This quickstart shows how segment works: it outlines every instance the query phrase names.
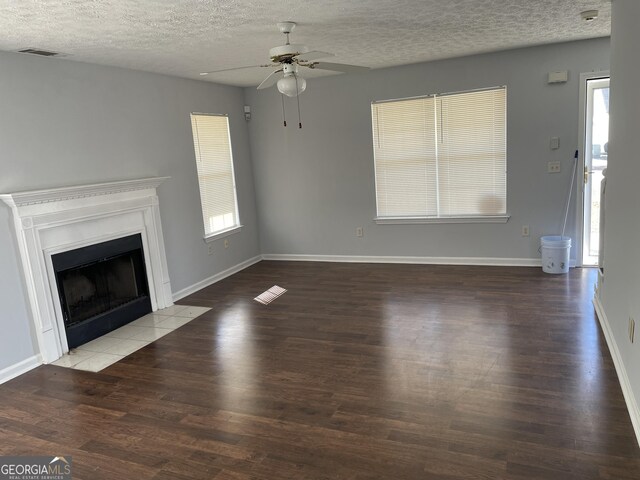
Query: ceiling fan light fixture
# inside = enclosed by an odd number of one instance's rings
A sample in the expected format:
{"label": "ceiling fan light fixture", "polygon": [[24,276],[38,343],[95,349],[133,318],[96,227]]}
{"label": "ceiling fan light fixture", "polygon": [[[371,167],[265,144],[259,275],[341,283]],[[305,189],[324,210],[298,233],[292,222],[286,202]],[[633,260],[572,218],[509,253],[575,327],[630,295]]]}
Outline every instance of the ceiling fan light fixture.
{"label": "ceiling fan light fixture", "polygon": [[277,85],[279,92],[290,97],[298,97],[306,88],[306,79],[297,74],[299,67],[307,68],[311,70],[324,70],[343,73],[357,73],[368,70],[367,67],[319,61],[315,61],[319,59],[333,56],[333,54],[317,50],[310,50],[306,45],[291,43],[288,36],[296,26],[295,22],[288,21],[278,23],[279,30],[286,35],[287,40],[285,44],[270,49],[269,54],[271,63],[267,64],[222,69],[209,72],[201,72],[200,76],[225,72],[232,72],[260,67],[272,68],[271,73],[257,86],[257,90],[262,90]]}
{"label": "ceiling fan light fixture", "polygon": [[306,90],[306,79],[298,75],[294,74],[289,74],[278,80],[277,85],[279,92],[289,97],[295,97],[299,95]]}

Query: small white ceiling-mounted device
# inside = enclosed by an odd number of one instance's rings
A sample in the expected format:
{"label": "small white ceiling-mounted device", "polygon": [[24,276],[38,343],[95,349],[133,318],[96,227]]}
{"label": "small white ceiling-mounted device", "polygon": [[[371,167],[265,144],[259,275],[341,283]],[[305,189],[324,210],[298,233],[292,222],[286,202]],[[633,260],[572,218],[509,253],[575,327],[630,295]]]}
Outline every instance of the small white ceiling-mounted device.
{"label": "small white ceiling-mounted device", "polygon": [[592,22],[593,21],[597,18],[599,13],[598,10],[589,10],[581,12],[581,17],[584,21],[588,22]]}
{"label": "small white ceiling-mounted device", "polygon": [[290,97],[296,97],[306,89],[306,80],[298,73],[299,67],[348,73],[353,73],[366,71],[370,68],[360,66],[316,61],[319,59],[334,56],[330,53],[321,51],[310,51],[307,45],[291,43],[289,36],[296,26],[296,22],[286,21],[277,24],[278,30],[286,36],[286,41],[284,45],[274,47],[269,50],[269,56],[272,63],[259,65],[235,68],[200,73],[200,75],[208,75],[223,72],[260,67],[275,68],[258,86],[258,90],[264,89],[276,84],[278,89],[281,93]]}

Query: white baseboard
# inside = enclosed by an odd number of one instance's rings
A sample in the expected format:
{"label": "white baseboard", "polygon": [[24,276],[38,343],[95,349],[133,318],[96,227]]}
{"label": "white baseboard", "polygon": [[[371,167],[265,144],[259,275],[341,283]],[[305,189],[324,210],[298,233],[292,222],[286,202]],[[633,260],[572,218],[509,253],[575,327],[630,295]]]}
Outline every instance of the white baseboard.
{"label": "white baseboard", "polygon": [[[541,258],[505,258],[483,257],[429,257],[407,256],[364,256],[342,255],[318,255],[296,254],[264,254],[256,256],[228,269],[174,293],[173,300],[175,302],[199,290],[219,281],[244,269],[262,260],[287,261],[362,263],[424,264],[457,265],[500,266],[518,266],[541,267]],[[571,260],[571,267],[575,266],[575,261]]]}
{"label": "white baseboard", "polygon": [[594,297],[593,302],[596,312],[615,366],[616,371],[631,420],[638,444],[640,445],[640,406],[636,400],[623,362],[608,319],[599,298]]}
{"label": "white baseboard", "polygon": [[214,275],[192,285],[174,293],[173,294],[173,301],[175,302],[199,290],[219,281],[232,275],[262,260],[262,256],[258,255]]}
{"label": "white baseboard", "polygon": [[37,354],[22,361],[10,366],[0,370],[0,384],[4,383],[41,365],[43,362],[40,354]]}
{"label": "white baseboard", "polygon": [[263,254],[261,258],[265,260],[288,261],[342,262],[351,263],[384,263],[407,264],[430,264],[453,265],[473,265],[496,266],[520,266],[541,267],[541,259],[535,258],[503,258],[481,257],[429,257],[407,256],[359,256],[337,255],[316,255],[294,254]]}

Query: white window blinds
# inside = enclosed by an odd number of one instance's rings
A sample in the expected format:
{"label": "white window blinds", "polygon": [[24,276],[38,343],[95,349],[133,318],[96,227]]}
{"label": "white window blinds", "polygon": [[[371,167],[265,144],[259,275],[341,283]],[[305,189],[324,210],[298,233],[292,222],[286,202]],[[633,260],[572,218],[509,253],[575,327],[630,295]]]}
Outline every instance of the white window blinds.
{"label": "white window blinds", "polygon": [[234,175],[232,152],[230,140],[228,117],[221,115],[192,114],[191,118],[200,194],[202,207],[205,237],[213,235],[239,226],[239,220]]}
{"label": "white window blinds", "polygon": [[373,133],[378,217],[451,217],[494,216],[506,214],[506,88],[500,88],[376,103],[372,104]]}

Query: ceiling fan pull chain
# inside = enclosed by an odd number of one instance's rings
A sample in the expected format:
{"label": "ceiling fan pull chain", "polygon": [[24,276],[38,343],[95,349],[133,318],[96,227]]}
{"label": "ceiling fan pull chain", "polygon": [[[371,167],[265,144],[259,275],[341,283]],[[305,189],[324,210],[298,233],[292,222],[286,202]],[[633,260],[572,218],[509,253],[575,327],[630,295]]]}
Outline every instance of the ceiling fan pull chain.
{"label": "ceiling fan pull chain", "polygon": [[[296,95],[297,100],[297,104],[299,123],[299,129],[303,128],[302,127],[300,109],[300,104],[299,100],[300,96],[298,92],[298,95]],[[296,83],[296,91],[299,92],[298,87],[298,78],[296,74],[294,74],[295,79]]]}
{"label": "ceiling fan pull chain", "polygon": [[283,117],[283,122],[285,128],[287,126],[286,119],[285,109],[284,100],[284,94],[281,94],[282,105]]}

